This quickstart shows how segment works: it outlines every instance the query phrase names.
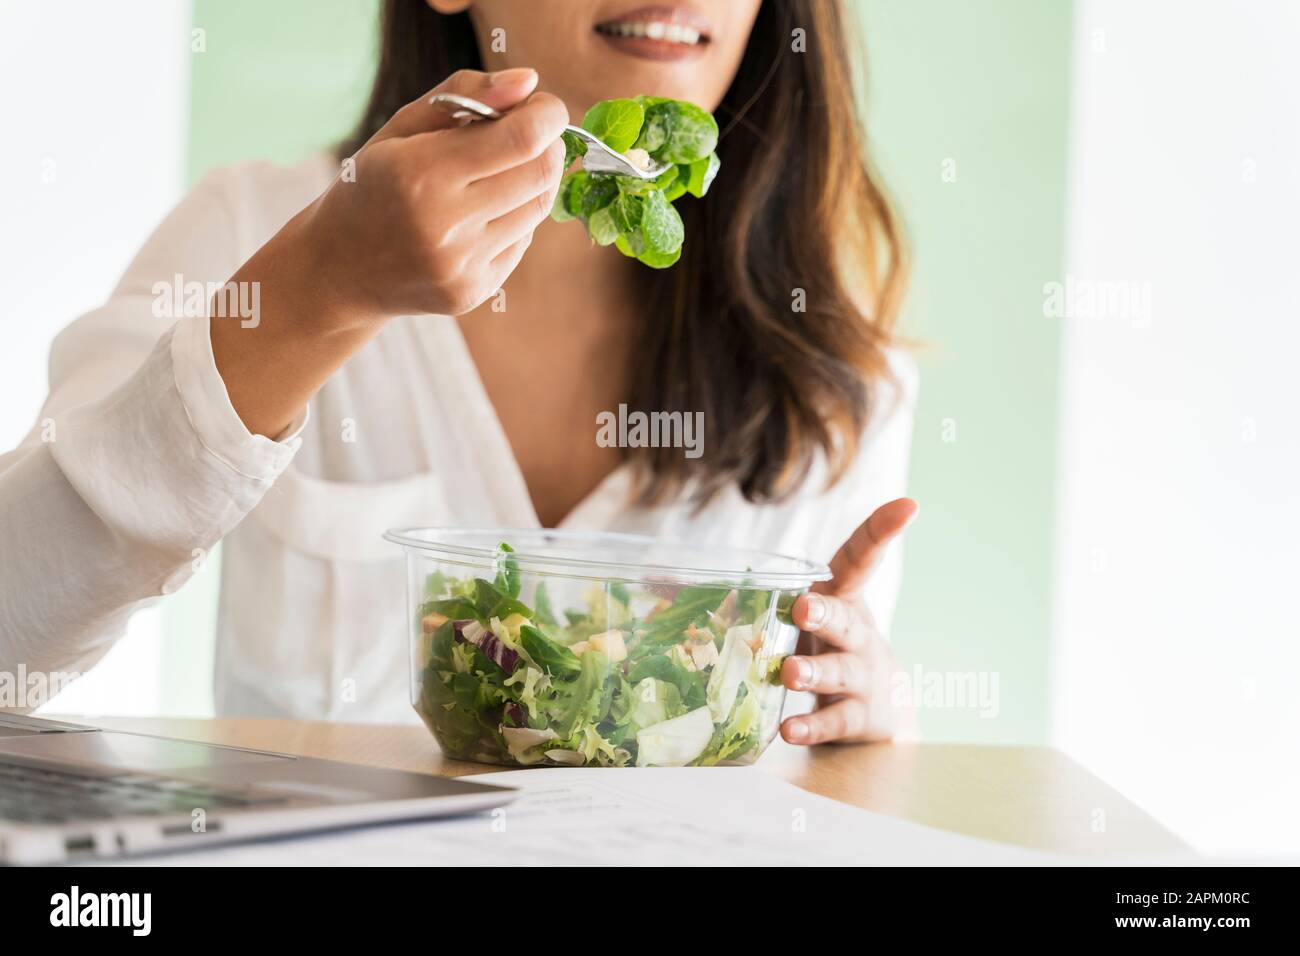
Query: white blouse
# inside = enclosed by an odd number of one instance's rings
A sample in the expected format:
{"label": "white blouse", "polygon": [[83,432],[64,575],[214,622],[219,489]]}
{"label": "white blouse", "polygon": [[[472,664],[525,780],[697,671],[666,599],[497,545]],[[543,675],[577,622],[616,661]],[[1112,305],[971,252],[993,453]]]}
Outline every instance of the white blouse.
{"label": "white blouse", "polygon": [[[523,476],[454,318],[418,315],[393,321],[333,375],[313,400],[311,413],[277,441],[249,434],[234,411],[215,366],[206,315],[167,314],[155,283],[223,282],[291,217],[324,190],[336,172],[332,160],[321,155],[293,168],[250,163],[209,174],[153,234],[105,305],[73,322],[57,337],[50,359],[50,393],[39,420],[22,446],[0,457],[0,671],[85,671],[111,647],[135,609],[183,585],[215,544],[223,542],[215,677],[218,714],[411,723],[404,557],[380,535],[394,526],[539,527]],[[733,488],[697,514],[685,500],[651,508],[631,505],[629,468],[617,468],[563,520],[564,529],[634,531],[683,542],[754,547],[825,560],[877,505],[904,493],[916,376],[909,360],[892,355],[900,390],[881,390],[857,460],[846,478],[825,492],[820,463],[796,497],[777,505],[751,505]],[[899,584],[902,556],[895,545],[867,586],[867,597],[883,627],[888,626]]]}

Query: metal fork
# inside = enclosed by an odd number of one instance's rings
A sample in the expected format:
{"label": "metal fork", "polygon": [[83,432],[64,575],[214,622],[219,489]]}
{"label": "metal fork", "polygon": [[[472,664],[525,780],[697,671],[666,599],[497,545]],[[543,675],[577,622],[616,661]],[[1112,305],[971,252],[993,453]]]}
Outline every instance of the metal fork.
{"label": "metal fork", "polygon": [[[648,169],[642,169],[623,154],[612,149],[601,140],[582,128],[572,125],[566,125],[565,130],[575,135],[587,145],[587,152],[582,158],[583,168],[589,172],[618,174],[648,181],[656,179],[670,168],[671,164],[655,163]],[[430,105],[450,111],[451,118],[472,121],[501,118],[504,114],[477,100],[455,94],[435,94],[429,101]]]}

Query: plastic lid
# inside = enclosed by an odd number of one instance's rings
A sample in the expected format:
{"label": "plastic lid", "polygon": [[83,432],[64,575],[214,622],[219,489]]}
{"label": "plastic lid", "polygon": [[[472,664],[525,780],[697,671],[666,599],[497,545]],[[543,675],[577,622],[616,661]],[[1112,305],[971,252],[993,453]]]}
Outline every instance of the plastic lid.
{"label": "plastic lid", "polygon": [[504,542],[515,550],[511,555],[522,572],[643,583],[714,584],[756,589],[802,589],[832,576],[825,564],[775,553],[737,548],[673,544],[646,536],[618,533],[528,529],[404,528],[386,531],[385,539],[436,560],[494,569],[503,554],[499,546]]}

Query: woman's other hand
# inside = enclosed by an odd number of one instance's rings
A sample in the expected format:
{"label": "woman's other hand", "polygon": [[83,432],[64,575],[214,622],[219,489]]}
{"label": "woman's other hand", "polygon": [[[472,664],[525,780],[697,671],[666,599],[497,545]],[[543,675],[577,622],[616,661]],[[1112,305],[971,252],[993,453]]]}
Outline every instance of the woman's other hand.
{"label": "woman's other hand", "polygon": [[818,584],[796,601],[792,609],[793,620],[801,630],[799,653],[783,662],[781,679],[789,689],[816,693],[818,708],[809,714],[790,717],[781,724],[784,740],[796,744],[879,741],[893,738],[912,715],[900,708],[895,691],[896,659],[863,600],[862,588],[888,543],[910,523],[918,509],[916,501],[901,497],[878,508],[850,537],[831,560],[832,580]]}

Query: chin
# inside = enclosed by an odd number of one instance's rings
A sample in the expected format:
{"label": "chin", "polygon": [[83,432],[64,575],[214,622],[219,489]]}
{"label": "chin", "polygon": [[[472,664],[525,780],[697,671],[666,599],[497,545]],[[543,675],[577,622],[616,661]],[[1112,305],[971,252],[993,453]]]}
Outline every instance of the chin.
{"label": "chin", "polygon": [[600,100],[648,95],[661,96],[692,102],[712,112],[720,103],[725,90],[715,91],[716,85],[706,71],[688,68],[680,64],[667,64],[663,66],[637,64],[630,70],[625,63],[617,68],[611,68],[598,56],[592,62],[590,76],[592,81],[575,84],[565,91],[552,90],[566,102],[575,123],[579,122],[587,109]]}
{"label": "chin", "polygon": [[[719,59],[726,59],[725,52],[713,43],[714,24],[687,6],[664,4],[641,7],[595,22],[573,52],[582,51],[583,71],[590,79],[574,100],[581,100],[584,108],[600,100],[644,94],[687,100],[709,110],[715,109],[725,92],[725,83],[720,90],[718,74],[725,71]],[[566,71],[574,70],[571,62]]]}

